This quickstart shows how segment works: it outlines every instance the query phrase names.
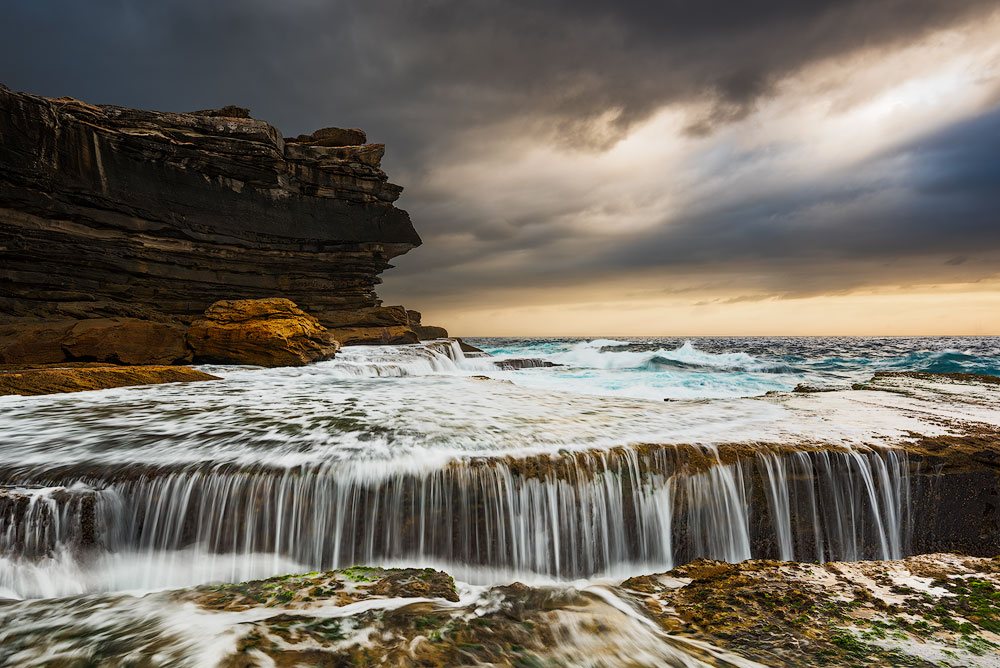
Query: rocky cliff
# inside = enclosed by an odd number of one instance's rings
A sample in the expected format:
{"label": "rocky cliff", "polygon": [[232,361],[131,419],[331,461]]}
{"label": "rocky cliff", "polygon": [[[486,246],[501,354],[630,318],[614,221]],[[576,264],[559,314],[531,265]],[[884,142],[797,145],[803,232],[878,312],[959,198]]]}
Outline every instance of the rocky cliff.
{"label": "rocky cliff", "polygon": [[[0,322],[120,317],[188,323],[218,299],[286,297],[326,324],[364,328],[381,309],[375,288],[391,259],[421,244],[407,213],[393,205],[403,188],[389,182],[379,165],[385,146],[367,143],[363,131],[330,128],[286,140],[277,129],[237,107],[186,113],[167,113],[85,103],[71,98],[54,99],[14,92],[0,85]],[[400,339],[380,330],[374,339]],[[417,340],[412,329],[401,340]]]}

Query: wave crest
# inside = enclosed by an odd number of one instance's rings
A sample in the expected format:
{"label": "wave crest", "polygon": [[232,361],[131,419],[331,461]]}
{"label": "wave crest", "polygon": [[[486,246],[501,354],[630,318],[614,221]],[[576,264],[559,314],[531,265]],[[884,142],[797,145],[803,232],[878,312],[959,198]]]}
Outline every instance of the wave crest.
{"label": "wave crest", "polygon": [[567,351],[550,355],[552,361],[572,367],[614,370],[666,371],[672,370],[685,371],[761,372],[791,372],[795,370],[788,366],[760,360],[744,352],[714,353],[698,349],[690,339],[677,348],[636,351],[627,349],[631,343],[604,339],[577,343]]}

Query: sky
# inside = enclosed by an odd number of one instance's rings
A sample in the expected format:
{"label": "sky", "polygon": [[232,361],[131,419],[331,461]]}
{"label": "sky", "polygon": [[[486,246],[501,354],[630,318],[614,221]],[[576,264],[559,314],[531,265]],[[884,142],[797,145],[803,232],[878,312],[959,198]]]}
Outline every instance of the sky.
{"label": "sky", "polygon": [[388,145],[383,167],[405,190],[398,204],[408,210],[425,244],[396,260],[379,291],[386,304],[402,303],[458,335],[1000,334],[1000,7],[995,0],[814,0],[506,1],[451,0],[338,2],[318,0],[78,1],[14,0],[6,2],[0,32],[0,81],[16,90],[173,112],[239,104],[290,136],[327,126],[364,127],[370,140]]}

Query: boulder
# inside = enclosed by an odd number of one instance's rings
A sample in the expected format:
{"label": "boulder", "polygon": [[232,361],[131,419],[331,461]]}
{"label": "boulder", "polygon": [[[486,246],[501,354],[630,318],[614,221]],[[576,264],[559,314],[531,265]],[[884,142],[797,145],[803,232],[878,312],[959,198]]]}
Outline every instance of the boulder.
{"label": "boulder", "polygon": [[410,326],[390,326],[386,327],[352,327],[336,328],[329,330],[331,334],[342,346],[353,345],[393,345],[418,343],[419,339],[415,331]]}
{"label": "boulder", "polygon": [[363,130],[356,128],[345,128],[329,127],[317,130],[310,134],[287,139],[288,143],[298,143],[329,147],[354,146],[359,146],[367,143],[367,136]]}
{"label": "boulder", "polygon": [[476,355],[486,355],[485,351],[477,347],[467,343],[461,338],[457,338],[460,348],[464,353],[468,353]]}
{"label": "boulder", "polygon": [[99,318],[77,321],[61,344],[68,360],[108,362],[129,365],[162,365],[179,364],[191,361],[191,353],[186,344],[184,327],[174,324],[125,318]]}
{"label": "boulder", "polygon": [[518,370],[536,368],[550,368],[564,365],[554,363],[550,361],[536,358],[513,358],[509,359],[499,360],[492,362],[496,367],[503,370]]}
{"label": "boulder", "polygon": [[0,364],[43,364],[63,362],[66,357],[62,344],[77,321],[71,320],[61,320],[49,322],[24,322],[0,324]]}
{"label": "boulder", "polygon": [[333,335],[341,345],[376,345],[417,343],[420,339],[417,333],[412,326],[408,311],[402,306],[380,306],[367,308],[323,312],[323,321],[329,328]]}
{"label": "boulder", "polygon": [[89,361],[131,365],[165,365],[185,363],[191,361],[191,354],[185,343],[183,327],[176,324],[128,318],[92,318],[80,320],[60,320],[49,322],[21,322],[0,325],[0,364],[48,364],[69,361]]}
{"label": "boulder", "polygon": [[323,312],[322,323],[329,328],[359,328],[406,327],[410,325],[409,312],[402,306],[381,306],[356,309],[349,309]]}
{"label": "boulder", "polygon": [[270,298],[264,299],[226,300],[217,301],[206,310],[203,318],[194,321],[186,336],[197,362],[253,365],[270,367],[307,365],[312,362],[333,358],[339,347],[337,340],[316,318],[304,312],[288,299]]}
{"label": "boulder", "polygon": [[428,325],[415,325],[413,328],[416,334],[421,341],[436,339],[447,338],[449,335],[447,330],[443,327]]}

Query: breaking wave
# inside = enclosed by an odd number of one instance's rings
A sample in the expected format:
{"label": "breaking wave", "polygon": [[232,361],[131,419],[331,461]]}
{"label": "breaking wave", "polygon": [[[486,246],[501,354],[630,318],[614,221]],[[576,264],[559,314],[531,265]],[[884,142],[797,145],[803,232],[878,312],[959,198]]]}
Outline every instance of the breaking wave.
{"label": "breaking wave", "polygon": [[867,381],[876,371],[897,370],[1000,375],[1000,345],[995,337],[856,338],[844,337],[728,337],[687,339],[642,337],[635,339],[484,339],[471,341],[499,358],[538,358],[561,366],[520,371],[508,376],[513,383],[548,390],[561,390],[585,394],[660,400],[731,398],[758,396],[774,391],[786,392],[801,384],[816,388],[845,389],[855,383]]}
{"label": "breaking wave", "polygon": [[706,352],[695,347],[689,339],[677,348],[659,348],[652,350],[632,350],[632,344],[602,339],[577,343],[569,351],[551,356],[552,361],[581,368],[610,369],[631,369],[654,372],[669,369],[705,371],[785,372],[795,370],[787,365],[760,360],[744,352],[718,353]]}

